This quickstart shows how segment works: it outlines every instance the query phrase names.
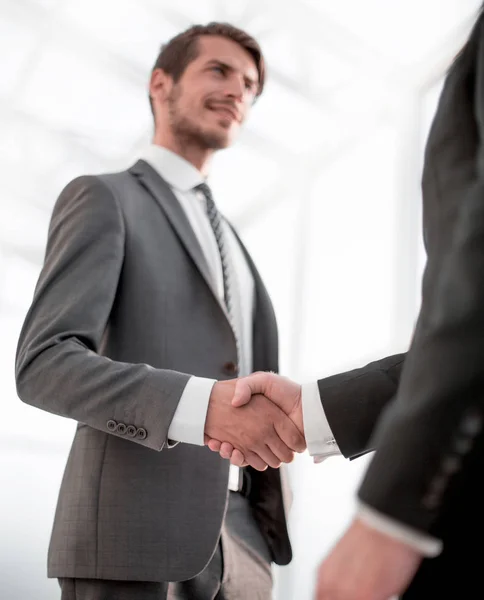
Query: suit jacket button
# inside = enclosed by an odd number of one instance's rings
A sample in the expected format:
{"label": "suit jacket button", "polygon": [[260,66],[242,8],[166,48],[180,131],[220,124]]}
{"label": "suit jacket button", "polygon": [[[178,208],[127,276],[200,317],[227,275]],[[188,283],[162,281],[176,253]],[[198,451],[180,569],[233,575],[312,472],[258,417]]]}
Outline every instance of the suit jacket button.
{"label": "suit jacket button", "polygon": [[127,428],[125,424],[124,423],[120,423],[117,425],[116,432],[122,435],[124,435],[126,432]]}
{"label": "suit jacket button", "polygon": [[455,456],[447,456],[442,462],[442,471],[448,475],[451,475],[459,471],[461,467],[461,461],[459,457]]}
{"label": "suit jacket button", "polygon": [[455,450],[458,454],[463,455],[467,454],[471,449],[473,445],[473,440],[469,438],[459,438],[455,440],[454,445]]}
{"label": "suit jacket button", "polygon": [[147,435],[147,431],[143,428],[138,428],[136,434],[137,439],[143,440],[146,439]]}
{"label": "suit jacket button", "polygon": [[423,500],[423,503],[424,507],[430,511],[434,511],[439,505],[439,496],[435,493],[429,493],[431,494],[427,494]]}
{"label": "suit jacket button", "polygon": [[226,363],[225,364],[223,368],[225,373],[232,376],[237,375],[239,370],[238,366],[233,362],[231,361]]}
{"label": "suit jacket button", "polygon": [[131,425],[129,425],[126,430],[126,434],[130,437],[132,438],[136,436],[137,430],[137,429],[135,426]]}
{"label": "suit jacket button", "polygon": [[115,431],[117,427],[117,422],[113,420],[109,420],[107,423],[107,429],[110,431]]}
{"label": "suit jacket button", "polygon": [[481,431],[482,427],[482,420],[481,416],[474,411],[470,411],[464,418],[461,423],[461,429],[464,434],[474,437]]}

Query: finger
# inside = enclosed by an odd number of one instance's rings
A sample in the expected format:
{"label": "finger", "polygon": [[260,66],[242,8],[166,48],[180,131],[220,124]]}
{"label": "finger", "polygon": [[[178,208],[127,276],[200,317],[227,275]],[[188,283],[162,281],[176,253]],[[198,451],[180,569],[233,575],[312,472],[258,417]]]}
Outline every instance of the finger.
{"label": "finger", "polygon": [[281,439],[277,433],[277,432],[274,428],[274,435],[267,440],[267,444],[270,449],[274,455],[278,458],[281,463],[290,463],[295,459],[295,454],[293,450],[286,445]]}
{"label": "finger", "polygon": [[285,415],[278,419],[273,424],[278,436],[287,447],[292,450],[299,453],[304,452],[307,446],[305,438],[290,418]]}
{"label": "finger", "polygon": [[237,407],[241,407],[250,402],[252,395],[251,387],[249,383],[243,379],[239,379],[236,384],[232,401],[232,406]]}
{"label": "finger", "polygon": [[273,468],[278,468],[281,466],[281,462],[277,456],[273,453],[270,447],[266,444],[263,444],[254,449],[254,450],[264,462],[267,465]]}
{"label": "finger", "polygon": [[268,467],[267,463],[263,461],[259,455],[254,452],[250,451],[245,451],[245,456],[247,463],[255,469],[259,471],[265,471]]}
{"label": "finger", "polygon": [[231,459],[234,448],[230,443],[224,442],[221,445],[219,453],[222,458],[230,460]]}
{"label": "finger", "polygon": [[243,467],[247,466],[248,463],[246,462],[245,457],[243,453],[236,449],[234,449],[231,459],[231,464],[232,464],[239,467]]}
{"label": "finger", "polygon": [[219,453],[220,452],[221,442],[217,440],[213,439],[210,439],[207,443],[207,445],[211,451]]}
{"label": "finger", "polygon": [[223,453],[229,456],[229,458],[231,457],[234,450],[234,446],[228,442],[223,442],[221,445],[220,451],[221,451],[225,452]]}
{"label": "finger", "polygon": [[249,402],[253,394],[260,393],[264,394],[264,392],[268,385],[268,378],[270,374],[261,372],[259,373],[255,373],[247,377],[239,379],[236,384],[234,394],[232,401],[232,406],[237,407],[243,406]]}

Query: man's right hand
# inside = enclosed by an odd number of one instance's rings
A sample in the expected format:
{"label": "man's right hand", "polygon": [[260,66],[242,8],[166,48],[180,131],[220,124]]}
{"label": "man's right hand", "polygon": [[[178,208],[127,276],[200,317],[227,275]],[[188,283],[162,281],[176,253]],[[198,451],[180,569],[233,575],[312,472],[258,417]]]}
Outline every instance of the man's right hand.
{"label": "man's right hand", "polygon": [[262,394],[284,411],[294,423],[303,436],[304,434],[304,429],[302,407],[302,390],[301,385],[286,377],[270,372],[256,372],[248,376],[237,380],[234,397],[232,403],[233,406],[240,407],[250,402],[253,395],[258,394]]}
{"label": "man's right hand", "polygon": [[294,460],[294,452],[303,452],[306,448],[304,436],[300,430],[283,410],[264,396],[258,394],[249,396],[250,402],[233,401],[240,406],[234,406],[232,402],[236,391],[236,387],[241,380],[218,381],[214,386],[210,398],[205,427],[206,440],[223,440],[239,451],[245,458],[246,463],[258,470],[265,470],[268,465],[274,468],[278,468],[282,462],[288,463]]}

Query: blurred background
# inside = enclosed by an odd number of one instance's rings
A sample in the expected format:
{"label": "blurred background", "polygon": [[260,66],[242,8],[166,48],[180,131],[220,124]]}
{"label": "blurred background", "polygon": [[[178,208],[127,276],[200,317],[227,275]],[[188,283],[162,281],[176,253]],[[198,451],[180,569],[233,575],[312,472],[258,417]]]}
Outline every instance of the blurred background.
{"label": "blurred background", "polygon": [[[76,175],[122,169],[131,165],[153,132],[146,90],[150,71],[161,44],[192,23],[225,20],[244,28],[259,40],[269,65],[269,82],[237,145],[216,157],[211,182],[219,207],[235,223],[261,271],[273,299],[280,326],[282,372],[304,383],[407,348],[420,302],[420,280],[425,261],[421,232],[420,178],[424,145],[446,70],[473,23],[480,0],[190,0],[0,0],[0,270],[1,392],[4,417],[0,421],[0,597],[4,600],[55,600],[58,596],[57,582],[46,580],[46,554],[57,494],[75,423],[23,405],[17,398],[14,379],[14,355],[19,332],[41,267],[51,209],[62,187]],[[290,521],[295,557],[291,566],[276,570],[275,600],[311,600],[316,567],[348,523],[354,507],[354,492],[371,455],[350,463],[338,456],[317,466],[304,454],[290,467],[295,499]]]}

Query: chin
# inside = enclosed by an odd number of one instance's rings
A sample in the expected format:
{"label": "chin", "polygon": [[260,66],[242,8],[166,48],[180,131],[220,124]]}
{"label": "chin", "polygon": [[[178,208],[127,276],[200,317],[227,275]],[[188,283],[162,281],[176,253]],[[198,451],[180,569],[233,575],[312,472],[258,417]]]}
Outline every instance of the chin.
{"label": "chin", "polygon": [[230,136],[225,136],[222,138],[220,138],[219,143],[219,147],[220,149],[224,149],[232,145],[233,141],[232,137]]}
{"label": "chin", "polygon": [[205,132],[204,139],[205,144],[210,148],[216,150],[223,149],[229,147],[232,143],[235,136],[231,135],[226,131],[210,131]]}

